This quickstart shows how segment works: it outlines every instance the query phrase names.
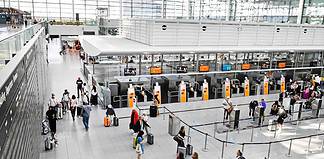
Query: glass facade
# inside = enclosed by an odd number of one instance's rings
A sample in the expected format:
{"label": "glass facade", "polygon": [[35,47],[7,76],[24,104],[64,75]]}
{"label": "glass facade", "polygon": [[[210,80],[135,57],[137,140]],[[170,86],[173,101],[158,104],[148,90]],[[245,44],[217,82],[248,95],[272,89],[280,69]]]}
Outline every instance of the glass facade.
{"label": "glass facade", "polygon": [[[77,13],[78,13],[81,21],[96,21],[97,8],[107,8],[108,12],[108,18],[112,19],[127,18],[147,18],[152,19],[157,18],[180,19],[201,19],[224,20],[232,21],[255,22],[295,23],[296,23],[299,11],[299,6],[300,0],[7,0],[2,3],[1,2],[0,7],[13,7],[21,10],[30,12],[36,18],[45,18],[51,20],[63,20],[63,21],[75,19]],[[324,24],[324,0],[301,0],[304,1],[302,23],[319,24]]]}

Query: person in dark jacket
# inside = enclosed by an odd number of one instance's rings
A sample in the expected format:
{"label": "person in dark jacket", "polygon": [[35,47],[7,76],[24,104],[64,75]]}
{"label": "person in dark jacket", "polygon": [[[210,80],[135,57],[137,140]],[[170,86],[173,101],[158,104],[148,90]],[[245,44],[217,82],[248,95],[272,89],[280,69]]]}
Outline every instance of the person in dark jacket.
{"label": "person in dark jacket", "polygon": [[255,109],[258,105],[258,101],[254,100],[250,102],[249,107],[249,117],[253,117],[254,119]]}
{"label": "person in dark jacket", "polygon": [[54,107],[49,107],[48,111],[46,112],[46,116],[49,122],[49,126],[51,130],[52,136],[53,138],[56,133],[56,112]]}
{"label": "person in dark jacket", "polygon": [[135,125],[134,126],[133,131],[134,129],[134,133],[137,133],[142,130],[143,126],[143,123],[142,116],[139,116],[139,117]]}
{"label": "person in dark jacket", "polygon": [[110,121],[112,121],[112,116],[116,117],[115,111],[114,110],[111,104],[110,103],[107,107],[106,116],[110,118]]}
{"label": "person in dark jacket", "polygon": [[185,147],[184,141],[185,135],[185,128],[183,125],[180,129],[179,133],[178,131],[178,137],[179,135],[180,139],[178,142],[178,146],[176,147]]}
{"label": "person in dark jacket", "polygon": [[82,86],[83,82],[79,76],[77,82],[76,80],[77,88],[77,98],[79,98],[80,97],[80,93],[82,93]]}

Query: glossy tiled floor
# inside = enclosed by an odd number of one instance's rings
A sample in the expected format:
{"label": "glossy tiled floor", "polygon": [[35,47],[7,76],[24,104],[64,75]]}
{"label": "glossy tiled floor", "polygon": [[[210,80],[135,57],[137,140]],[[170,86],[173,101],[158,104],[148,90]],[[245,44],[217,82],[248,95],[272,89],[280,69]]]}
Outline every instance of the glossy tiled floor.
{"label": "glossy tiled floor", "polygon": [[[57,122],[57,133],[59,144],[56,148],[50,151],[44,151],[41,145],[42,152],[40,155],[40,159],[136,159],[135,152],[131,145],[132,141],[132,134],[128,128],[129,118],[125,117],[130,114],[130,110],[126,108],[116,110],[117,115],[124,118],[120,119],[120,127],[103,127],[103,119],[105,111],[98,107],[94,107],[90,119],[90,130],[86,132],[82,124],[82,119],[77,119],[73,122],[69,113],[61,120]],[[49,46],[49,78],[52,92],[61,97],[64,89],[68,89],[73,95],[76,92],[75,81],[77,77],[82,77],[80,70],[80,63],[77,55],[72,54],[61,56],[58,53],[59,48],[58,41],[54,40]],[[168,133],[168,117],[161,115],[156,118],[150,118],[149,122],[152,127],[151,131],[155,138],[154,145],[145,144],[145,150],[144,159],[172,159],[176,158],[176,144]],[[322,137],[314,137],[311,141],[310,150],[313,152],[306,154],[307,145],[310,139],[297,140],[293,142],[292,151],[292,157],[287,157],[289,142],[274,144],[271,147],[271,151],[270,158],[282,159],[286,158],[301,159],[307,158],[314,159],[323,159],[324,153],[320,149]],[[314,133],[318,126],[319,120],[309,120],[301,123],[298,127],[287,123],[280,134],[275,139],[272,132],[268,132],[266,127],[259,129],[255,129],[253,138],[255,142],[272,141],[287,138],[294,135],[302,135]],[[208,137],[207,144],[208,152],[203,151],[206,136],[191,129],[190,134],[192,138],[191,142],[194,147],[194,151],[197,151],[201,159],[213,159],[221,157],[222,144],[213,139]],[[222,108],[206,110],[192,111],[175,114],[186,122],[192,125],[222,120]],[[221,104],[222,100],[212,100],[214,101],[166,105],[167,108],[173,111],[179,110],[214,107]],[[244,148],[245,156],[249,159],[264,159],[267,155],[269,145],[246,145]],[[247,129],[239,132],[233,132],[229,133],[229,141],[240,142],[244,142],[249,141],[251,134],[251,129]],[[235,151],[242,148],[242,146],[228,144],[225,148],[224,158],[229,159],[235,158]],[[207,133],[213,135],[214,126],[206,126],[196,128]],[[233,99],[233,104],[246,103],[255,97]],[[247,107],[240,107],[243,118],[247,116]],[[220,139],[225,139],[225,133],[214,135]],[[277,95],[269,96],[264,99],[271,100],[276,99]],[[323,129],[316,132],[324,131]]]}

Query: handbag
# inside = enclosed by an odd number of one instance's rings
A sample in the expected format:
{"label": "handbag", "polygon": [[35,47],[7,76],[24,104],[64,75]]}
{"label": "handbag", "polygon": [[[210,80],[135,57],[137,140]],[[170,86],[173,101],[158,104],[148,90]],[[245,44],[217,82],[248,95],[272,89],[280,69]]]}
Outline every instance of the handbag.
{"label": "handbag", "polygon": [[140,144],[138,143],[136,146],[136,150],[135,148],[136,153],[141,154],[142,154],[142,149]]}
{"label": "handbag", "polygon": [[178,143],[182,141],[181,136],[180,138],[179,134],[178,134],[174,136],[173,139],[174,140]]}

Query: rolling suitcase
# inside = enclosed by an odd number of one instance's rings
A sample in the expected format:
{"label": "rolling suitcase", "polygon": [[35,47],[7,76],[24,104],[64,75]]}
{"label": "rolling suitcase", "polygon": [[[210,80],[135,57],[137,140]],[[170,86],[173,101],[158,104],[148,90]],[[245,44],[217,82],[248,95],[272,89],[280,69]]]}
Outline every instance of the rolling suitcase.
{"label": "rolling suitcase", "polygon": [[78,106],[77,109],[77,116],[81,116],[82,109],[83,108]]}
{"label": "rolling suitcase", "polygon": [[115,116],[113,119],[113,125],[115,126],[119,126],[119,118]]}
{"label": "rolling suitcase", "polygon": [[54,142],[53,142],[51,137],[49,135],[45,140],[45,149],[46,151],[49,150],[53,149],[53,146]]}
{"label": "rolling suitcase", "polygon": [[150,110],[149,108],[150,112],[150,117],[156,117],[157,116],[157,112],[158,110],[157,106],[150,106]]}
{"label": "rolling suitcase", "polygon": [[193,146],[189,144],[187,144],[186,149],[187,156],[188,155],[192,155],[193,151]]}
{"label": "rolling suitcase", "polygon": [[152,133],[148,133],[147,136],[147,143],[151,145],[155,144],[154,143],[154,135]]}
{"label": "rolling suitcase", "polygon": [[180,153],[184,154],[185,157],[186,155],[186,148],[185,147],[181,147],[181,146],[177,148],[177,151],[180,155]]}
{"label": "rolling suitcase", "polygon": [[57,118],[59,119],[63,119],[63,114],[62,107],[58,107],[57,110]]}
{"label": "rolling suitcase", "polygon": [[110,118],[106,116],[105,118],[104,116],[104,125],[105,127],[109,127],[111,123]]}

